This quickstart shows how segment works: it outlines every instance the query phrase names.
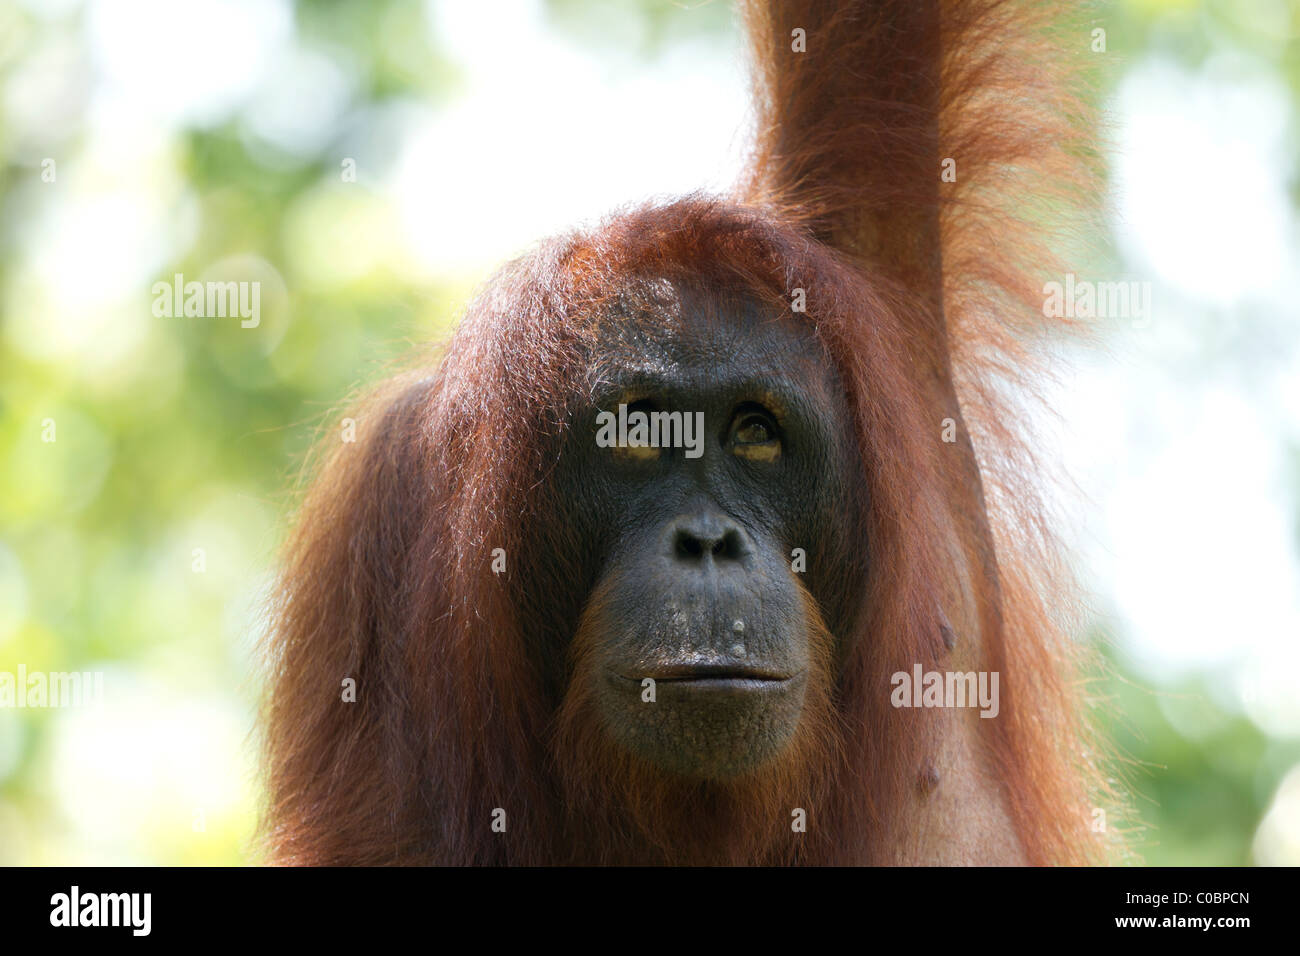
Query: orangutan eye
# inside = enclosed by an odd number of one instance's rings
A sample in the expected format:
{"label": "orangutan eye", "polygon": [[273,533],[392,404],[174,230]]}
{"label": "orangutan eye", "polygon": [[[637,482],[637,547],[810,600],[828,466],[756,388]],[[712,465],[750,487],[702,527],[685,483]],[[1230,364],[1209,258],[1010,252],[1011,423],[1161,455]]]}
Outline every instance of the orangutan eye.
{"label": "orangutan eye", "polygon": [[735,441],[739,444],[760,444],[775,440],[767,423],[757,416],[750,416],[736,430]]}
{"label": "orangutan eye", "polygon": [[757,461],[774,461],[780,456],[781,448],[777,427],[771,416],[762,410],[742,409],[735,417],[730,440],[732,452],[738,456]]}
{"label": "orangutan eye", "polygon": [[611,449],[616,460],[642,462],[657,460],[661,457],[662,449],[649,444],[639,444],[634,442],[648,440],[648,430],[638,431],[636,427],[639,418],[644,417],[646,421],[657,409],[655,403],[649,400],[639,400],[627,405],[627,417],[634,427],[629,429],[629,442],[625,444],[617,444]]}

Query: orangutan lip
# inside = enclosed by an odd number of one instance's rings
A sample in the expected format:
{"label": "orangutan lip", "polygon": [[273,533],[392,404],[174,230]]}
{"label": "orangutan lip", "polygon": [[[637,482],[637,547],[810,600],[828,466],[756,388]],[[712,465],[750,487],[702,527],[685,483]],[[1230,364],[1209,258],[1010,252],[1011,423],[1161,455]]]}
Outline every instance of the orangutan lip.
{"label": "orangutan lip", "polygon": [[786,682],[798,676],[750,666],[740,666],[728,664],[683,664],[662,666],[631,680],[637,681],[649,678],[662,683],[699,683],[706,682],[710,684],[741,683],[766,683],[777,684]]}

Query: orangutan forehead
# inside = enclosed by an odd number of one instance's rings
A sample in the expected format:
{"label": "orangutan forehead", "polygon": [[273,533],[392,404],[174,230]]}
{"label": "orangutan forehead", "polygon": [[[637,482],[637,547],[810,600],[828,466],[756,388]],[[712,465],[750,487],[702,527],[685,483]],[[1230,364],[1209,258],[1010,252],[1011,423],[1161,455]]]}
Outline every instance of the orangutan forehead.
{"label": "orangutan forehead", "polygon": [[636,375],[692,368],[704,372],[735,366],[759,375],[778,375],[811,362],[818,366],[827,362],[827,356],[812,332],[776,318],[753,322],[715,321],[684,322],[652,329],[639,325],[605,329],[592,367],[606,372]]}
{"label": "orangutan forehead", "polygon": [[737,364],[758,372],[776,373],[809,360],[824,364],[828,356],[811,327],[795,318],[751,299],[735,296],[719,297],[706,291],[676,286],[666,280],[635,286],[611,300],[591,332],[591,351],[598,371],[634,374],[659,373],[682,367],[704,368]]}
{"label": "orangutan forehead", "polygon": [[664,314],[642,311],[608,316],[598,329],[587,374],[592,397],[625,394],[631,400],[664,391],[744,392],[749,398],[774,406],[788,404],[778,396],[797,392],[833,401],[841,392],[836,368],[812,329],[796,320],[749,302],[720,306],[686,296],[680,312]]}

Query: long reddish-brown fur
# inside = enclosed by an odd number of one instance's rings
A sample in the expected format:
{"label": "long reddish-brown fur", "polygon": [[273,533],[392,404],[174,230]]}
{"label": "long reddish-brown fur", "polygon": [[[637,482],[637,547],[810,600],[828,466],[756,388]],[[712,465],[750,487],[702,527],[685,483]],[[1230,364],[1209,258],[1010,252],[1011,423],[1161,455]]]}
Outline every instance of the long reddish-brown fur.
{"label": "long reddish-brown fur", "polygon": [[[330,452],[290,538],[276,616],[266,717],[269,797],[265,836],[273,860],[289,863],[886,863],[917,860],[913,811],[918,779],[948,726],[926,712],[889,706],[890,674],[952,660],[942,634],[958,629],[962,664],[1002,674],[1002,717],[979,723],[979,745],[1026,862],[1089,862],[1101,852],[1088,826],[1093,769],[1084,756],[1061,609],[1066,598],[1025,463],[1031,456],[1000,394],[1027,365],[1035,331],[1027,319],[1050,263],[1028,223],[1042,213],[1019,200],[1088,194],[1085,112],[1057,85],[1065,55],[1049,36],[1046,4],[986,0],[794,1],[746,4],[758,71],[759,124],[751,175],[732,198],[698,197],[632,209],[592,229],[552,241],[502,270],[472,306],[444,351],[386,385],[355,414],[360,438]],[[547,596],[523,593],[519,574],[491,571],[492,549],[565,568],[573,541],[532,532],[550,512],[546,449],[566,426],[565,409],[589,387],[580,361],[617,304],[653,313],[663,286],[692,290],[694,307],[720,313],[748,299],[810,326],[840,369],[864,478],[844,514],[859,516],[865,533],[860,553],[824,556],[863,596],[859,617],[839,649],[820,623],[812,645],[825,664],[796,739],[778,765],[725,786],[672,780],[639,767],[602,738],[583,689],[584,654],[602,599],[591,595],[564,663],[571,695],[546,687],[529,630]],[[791,806],[808,809],[808,833],[790,831]],[[961,442],[940,442],[943,418],[961,423]],[[791,289],[807,290],[807,314],[789,312]],[[940,182],[941,158],[956,159],[957,183]],[[790,52],[790,30],[806,29],[808,52]],[[357,680],[357,702],[341,702],[343,679]],[[506,832],[491,829],[494,809],[506,810]]]}

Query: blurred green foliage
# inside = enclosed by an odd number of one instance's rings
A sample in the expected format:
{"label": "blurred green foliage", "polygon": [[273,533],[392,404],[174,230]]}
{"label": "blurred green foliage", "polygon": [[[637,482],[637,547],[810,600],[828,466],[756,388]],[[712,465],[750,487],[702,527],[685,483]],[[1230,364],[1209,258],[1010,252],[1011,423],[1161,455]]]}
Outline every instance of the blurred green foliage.
{"label": "blurred green foliage", "polygon": [[1271,739],[1246,717],[1215,701],[1211,677],[1191,675],[1170,686],[1157,687],[1125,674],[1129,669],[1120,664],[1103,684],[1104,710],[1103,735],[1114,749],[1116,773],[1132,799],[1133,822],[1127,826],[1131,847],[1139,861],[1152,866],[1251,865],[1254,833],[1284,775],[1300,761],[1300,742]]}

